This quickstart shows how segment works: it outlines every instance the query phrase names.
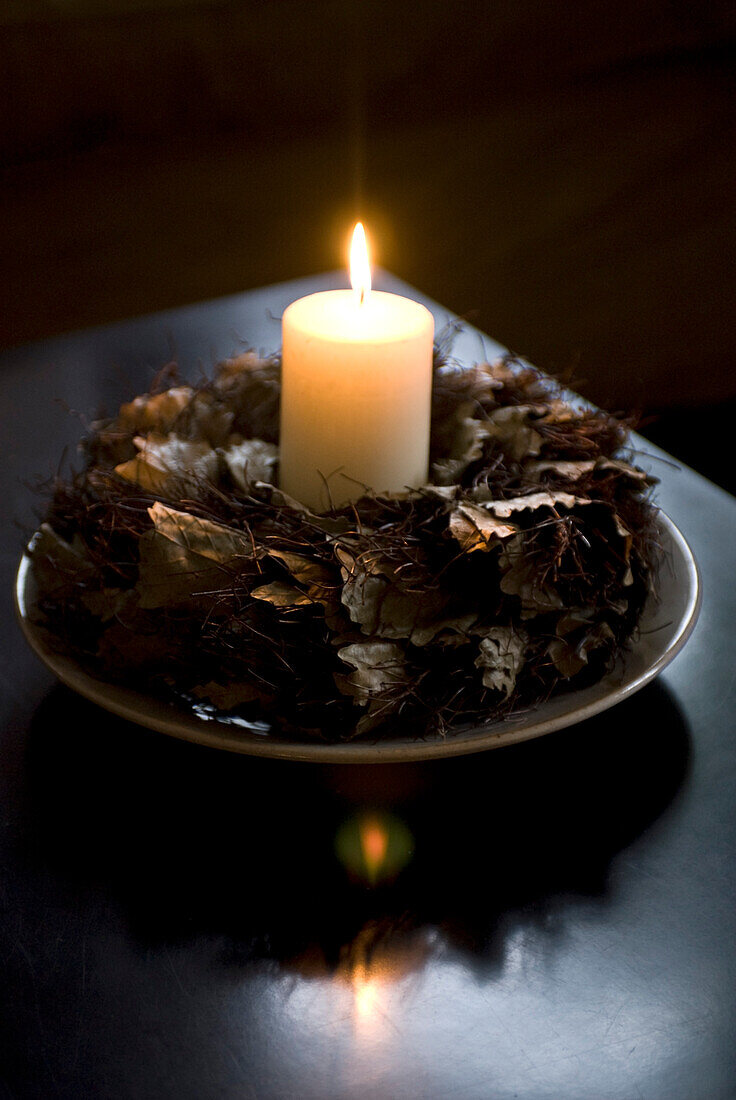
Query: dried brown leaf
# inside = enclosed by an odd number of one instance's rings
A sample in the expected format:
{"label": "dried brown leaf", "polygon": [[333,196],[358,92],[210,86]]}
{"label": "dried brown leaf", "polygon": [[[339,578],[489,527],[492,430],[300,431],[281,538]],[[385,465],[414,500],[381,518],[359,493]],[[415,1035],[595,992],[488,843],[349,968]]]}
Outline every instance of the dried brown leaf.
{"label": "dried brown leaf", "polygon": [[[589,654],[602,647],[611,645],[614,639],[613,631],[605,621],[596,623],[589,627],[589,622],[593,612],[588,609],[577,609],[568,612],[558,620],[556,635],[549,644],[546,651],[559,673],[566,679],[572,678],[588,664]],[[579,633],[581,626],[589,628],[572,643],[567,636],[572,633]]]}
{"label": "dried brown leaf", "polygon": [[450,514],[449,523],[449,530],[464,552],[469,553],[479,550],[486,552],[503,540],[512,537],[518,529],[515,525],[505,523],[491,515],[488,510],[471,503],[459,503]]}
{"label": "dried brown leaf", "polygon": [[147,510],[155,526],[139,539],[140,555],[139,579],[136,587],[142,608],[150,609],[188,601],[193,597],[227,588],[239,563],[254,560],[253,544],[247,535],[230,527],[197,517],[157,502]]}
{"label": "dried brown leaf", "polygon": [[177,426],[182,434],[189,439],[207,442],[214,449],[226,444],[234,429],[235,411],[220,399],[219,395],[211,389],[204,389],[197,393]]}
{"label": "dried brown leaf", "polygon": [[485,426],[486,437],[497,444],[512,461],[519,462],[528,457],[538,455],[541,449],[543,438],[533,425],[534,419],[538,419],[546,410],[546,406],[526,405],[499,406],[488,414],[488,420]]}
{"label": "dried brown leaf", "polygon": [[565,480],[574,482],[591,473],[604,473],[609,472],[618,474],[632,482],[643,485],[650,483],[650,477],[646,472],[623,461],[601,457],[596,459],[582,460],[548,460],[528,462],[524,468],[524,473],[536,479],[543,474],[554,474]]}
{"label": "dried brown leaf", "polygon": [[34,577],[41,593],[45,596],[51,596],[67,588],[71,582],[76,586],[94,582],[96,571],[93,565],[86,557],[82,546],[78,539],[70,543],[60,537],[48,523],[42,523],[32,542],[30,549]]}
{"label": "dried brown leaf", "polygon": [[300,583],[319,590],[329,590],[335,588],[337,581],[335,573],[328,567],[320,562],[301,554],[276,548],[269,547],[267,551],[269,557],[275,558],[282,563],[293,577]]}
{"label": "dried brown leaf", "polygon": [[472,491],[472,496],[480,504],[499,518],[507,518],[516,512],[525,511],[534,511],[543,507],[554,509],[561,507],[569,509],[590,504],[591,500],[563,491],[539,491],[504,500],[488,499],[489,490],[484,486]]}
{"label": "dried brown leaf", "polygon": [[437,620],[425,627],[413,629],[410,640],[413,645],[421,647],[431,644],[451,647],[465,644],[470,640],[468,632],[474,625],[477,619],[476,613]]}
{"label": "dried brown leaf", "polygon": [[146,437],[139,436],[133,441],[140,452],[136,457],[115,467],[115,472],[126,480],[135,483],[143,489],[157,494],[172,493],[186,486],[191,493],[201,481],[217,482],[218,477],[219,457],[207,442],[181,439],[174,435],[162,436],[151,434]]}
{"label": "dried brown leaf", "polygon": [[438,588],[425,588],[421,591],[407,589],[401,586],[393,566],[379,554],[372,553],[356,555],[343,545],[337,545],[335,550],[342,567],[343,586],[341,600],[353,622],[359,623],[362,633],[387,638],[410,638],[414,632],[435,622],[449,604],[452,595]]}
{"label": "dried brown leaf", "polygon": [[441,485],[450,485],[457,484],[470,463],[480,458],[483,452],[483,443],[489,437],[485,422],[473,415],[477,410],[477,403],[473,401],[465,401],[457,405],[443,427],[444,433],[450,440],[445,442],[446,454],[432,464],[433,483]]}
{"label": "dried brown leaf", "polygon": [[367,705],[373,698],[408,682],[409,676],[403,649],[397,644],[382,641],[372,640],[345,646],[338,651],[338,657],[355,671],[347,675],[336,674],[336,680],[340,691],[353,697],[361,705]]}
{"label": "dried brown leaf", "polygon": [[273,444],[257,439],[248,439],[229,443],[228,447],[222,448],[220,452],[235,484],[245,492],[250,492],[256,482],[273,483],[278,456],[278,448]]}
{"label": "dried brown leaf", "polygon": [[508,699],[515,687],[518,674],[523,666],[528,644],[528,637],[523,631],[509,627],[492,627],[486,633],[479,644],[479,654],[475,660],[476,667],[483,669],[482,683],[485,687],[502,692]]}
{"label": "dried brown leaf", "polygon": [[171,431],[184,410],[188,406],[194,395],[194,390],[190,386],[185,385],[171,388],[159,394],[144,394],[136,397],[132,402],[121,405],[117,421],[121,427],[132,433],[144,433],[153,432],[165,436]]}
{"label": "dried brown leaf", "polygon": [[556,591],[549,585],[540,581],[537,569],[527,553],[524,533],[520,533],[504,544],[499,560],[502,573],[500,584],[501,590],[506,594],[519,597],[521,604],[521,617],[526,620],[538,614],[560,609],[564,606],[564,602]]}
{"label": "dried brown leaf", "polygon": [[310,605],[314,602],[307,593],[283,581],[274,581],[270,583],[254,588],[249,594],[254,598],[271,604],[276,607],[286,608]]}
{"label": "dried brown leaf", "polygon": [[267,554],[280,562],[297,582],[305,587],[309,601],[319,603],[323,608],[326,621],[331,630],[342,630],[344,615],[340,602],[341,586],[337,572],[320,562],[301,554],[270,547]]}
{"label": "dried brown leaf", "polygon": [[625,566],[625,572],[621,582],[624,587],[628,587],[634,583],[634,577],[630,562],[633,539],[632,533],[629,530],[623,523],[616,512],[613,517],[616,530],[623,542],[623,548],[622,555]]}

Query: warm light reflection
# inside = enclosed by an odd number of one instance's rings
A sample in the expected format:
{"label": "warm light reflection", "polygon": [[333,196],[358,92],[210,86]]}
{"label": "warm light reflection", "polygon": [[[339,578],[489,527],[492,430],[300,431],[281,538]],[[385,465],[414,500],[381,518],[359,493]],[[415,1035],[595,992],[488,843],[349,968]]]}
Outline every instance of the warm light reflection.
{"label": "warm light reflection", "polygon": [[351,284],[360,305],[362,305],[369,294],[371,289],[371,273],[365,232],[362,223],[358,222],[354,229],[350,251],[350,272]]}
{"label": "warm light reflection", "polygon": [[336,854],[352,878],[372,886],[388,883],[395,879],[412,857],[414,844],[410,830],[400,818],[384,811],[364,811],[343,823],[337,833],[335,842]]}
{"label": "warm light reflection", "polygon": [[372,884],[376,882],[385,863],[388,846],[388,833],[386,828],[379,820],[370,818],[363,818],[360,822],[359,828],[363,857],[368,874],[369,880]]}
{"label": "warm light reflection", "polygon": [[354,1034],[357,1040],[369,1046],[386,1041],[397,1033],[394,1018],[398,997],[404,1004],[411,993],[411,977],[419,973],[438,945],[435,931],[426,927],[409,933],[399,934],[394,922],[383,920],[369,923],[360,930],[352,942],[343,948],[336,976],[339,982],[347,986],[352,996],[352,1018]]}
{"label": "warm light reflection", "polygon": [[382,1013],[380,1007],[380,989],[381,983],[379,978],[370,974],[368,966],[356,966],[351,976],[351,983],[353,994],[354,1016],[354,1024],[355,1032],[364,1038],[375,1035],[381,1020]]}
{"label": "warm light reflection", "polygon": [[377,1040],[387,1024],[386,1009],[383,1000],[391,985],[391,964],[382,949],[381,931],[379,926],[371,924],[365,927],[358,933],[353,942],[344,949],[337,977],[349,984],[353,1000],[353,1022],[356,1038],[366,1041]]}

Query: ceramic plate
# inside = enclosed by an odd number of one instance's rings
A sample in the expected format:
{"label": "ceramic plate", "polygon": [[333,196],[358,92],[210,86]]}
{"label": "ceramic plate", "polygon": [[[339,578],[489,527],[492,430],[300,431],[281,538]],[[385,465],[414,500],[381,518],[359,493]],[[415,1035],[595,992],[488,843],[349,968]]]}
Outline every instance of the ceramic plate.
{"label": "ceramic plate", "polygon": [[530,711],[493,723],[463,728],[445,738],[434,735],[420,740],[397,735],[379,742],[362,741],[339,744],[306,743],[273,735],[266,724],[250,723],[209,712],[207,708],[185,709],[137,691],[99,680],[85,671],[72,657],[52,651],[32,619],[34,585],[28,556],[22,558],[16,580],[16,605],[22,629],[33,650],[60,681],[94,703],[123,718],[174,737],[238,753],[316,762],[397,762],[466,754],[528,740],[582,721],[618,703],[649,683],[673,660],[692,632],[700,609],[700,587],[697,566],[685,539],[669,518],[659,512],[660,541],[665,554],[660,573],[659,598],[649,600],[643,611],[638,639],[607,676],[594,685],[551,698]]}

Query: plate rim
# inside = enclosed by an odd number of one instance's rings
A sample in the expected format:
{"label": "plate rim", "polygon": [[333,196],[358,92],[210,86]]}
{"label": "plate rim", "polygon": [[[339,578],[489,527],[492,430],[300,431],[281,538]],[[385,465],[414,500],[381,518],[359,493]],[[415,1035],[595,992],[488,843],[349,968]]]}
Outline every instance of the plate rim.
{"label": "plate rim", "polygon": [[[68,655],[57,653],[45,644],[41,630],[33,622],[28,612],[32,602],[30,558],[25,550],[18,565],[14,590],[16,614],[25,639],[41,662],[67,687],[119,718],[180,740],[240,754],[310,763],[401,763],[471,754],[534,739],[576,724],[614,706],[650,683],[679,654],[695,628],[702,605],[702,585],[699,567],[687,541],[670,517],[659,508],[656,521],[663,527],[685,566],[686,604],[669,645],[637,677],[575,707],[575,691],[567,695],[573,705],[554,716],[514,725],[513,717],[484,726],[473,726],[444,738],[364,741],[329,743],[269,739],[268,735],[233,733],[232,725],[187,713],[154,696],[95,678]],[[592,687],[600,687],[615,674],[610,672]]]}

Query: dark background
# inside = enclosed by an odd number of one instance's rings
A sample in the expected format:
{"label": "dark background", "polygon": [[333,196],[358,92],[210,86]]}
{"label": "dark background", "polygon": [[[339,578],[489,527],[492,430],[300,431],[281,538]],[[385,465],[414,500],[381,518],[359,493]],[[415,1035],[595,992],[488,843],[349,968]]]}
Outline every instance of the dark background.
{"label": "dark background", "polygon": [[728,436],[736,404],[734,89],[730,61],[736,18],[727,2],[604,0],[584,3],[372,0],[371,4],[330,0],[6,0],[0,8],[0,264],[0,345],[4,346],[343,266],[352,221],[361,216],[368,224],[377,261],[546,370],[571,375],[576,388],[607,408],[644,414],[644,431],[715,480],[733,488]]}

